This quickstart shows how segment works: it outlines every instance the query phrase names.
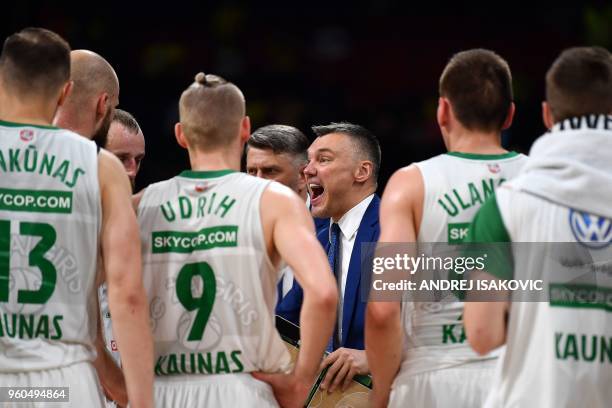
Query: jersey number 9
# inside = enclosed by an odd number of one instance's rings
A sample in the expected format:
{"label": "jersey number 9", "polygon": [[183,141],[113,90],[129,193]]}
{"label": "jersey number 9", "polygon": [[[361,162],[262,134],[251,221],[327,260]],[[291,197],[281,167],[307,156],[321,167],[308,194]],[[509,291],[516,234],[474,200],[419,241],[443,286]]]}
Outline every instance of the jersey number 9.
{"label": "jersey number 9", "polygon": [[[179,271],[176,282],[176,292],[179,302],[189,311],[197,310],[195,318],[187,339],[189,341],[198,341],[202,339],[204,331],[213,307],[216,295],[216,280],[212,269],[208,263],[204,262],[185,264]],[[192,281],[195,276],[199,276],[203,282],[203,291],[200,297],[194,297],[192,291]]]}

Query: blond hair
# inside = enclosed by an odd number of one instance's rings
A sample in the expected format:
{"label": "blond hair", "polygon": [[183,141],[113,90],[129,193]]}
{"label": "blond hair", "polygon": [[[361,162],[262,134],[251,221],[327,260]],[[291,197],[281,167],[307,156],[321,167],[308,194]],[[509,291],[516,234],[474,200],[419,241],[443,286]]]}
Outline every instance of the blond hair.
{"label": "blond hair", "polygon": [[216,75],[206,75],[200,71],[195,77],[195,81],[182,93],[179,103],[179,109],[180,121],[185,135],[190,145],[203,150],[209,150],[228,145],[238,137],[242,120],[245,115],[245,102],[243,94],[237,86]]}

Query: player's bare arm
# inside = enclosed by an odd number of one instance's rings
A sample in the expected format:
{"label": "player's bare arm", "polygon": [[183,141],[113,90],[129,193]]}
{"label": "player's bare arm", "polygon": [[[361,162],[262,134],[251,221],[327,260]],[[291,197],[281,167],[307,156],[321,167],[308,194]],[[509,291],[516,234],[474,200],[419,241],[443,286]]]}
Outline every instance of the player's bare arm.
{"label": "player's bare arm", "polygon": [[[391,385],[400,366],[402,346],[402,333],[400,315],[401,310],[399,302],[369,302],[367,306],[365,332],[366,352],[373,380],[373,390],[372,401],[374,406],[385,407],[388,401]],[[378,242],[415,242],[418,228],[416,215],[420,218],[424,191],[423,182],[420,172],[416,166],[409,166],[396,172],[388,182],[381,200],[380,215],[381,234]]]}
{"label": "player's bare arm", "polygon": [[101,321],[98,313],[97,334],[95,341],[96,357],[93,364],[99,377],[100,383],[107,398],[115,402],[121,407],[127,406],[128,400],[126,387],[124,377],[120,367],[115,363],[105,346],[104,337],[102,330]]}
{"label": "player's bare arm", "polygon": [[131,199],[132,203],[132,207],[137,215],[138,213],[138,209],[141,200],[144,195],[146,188],[143,188],[142,190],[135,194],[133,194]]}
{"label": "player's bare arm", "polygon": [[153,403],[152,389],[153,381],[153,347],[149,324],[147,301],[142,281],[140,243],[136,218],[130,202],[131,192],[129,181],[119,160],[107,151],[101,150],[99,157],[99,175],[103,218],[101,232],[101,243],[105,277],[108,286],[109,306],[113,318],[112,323],[119,350],[121,350],[123,369],[131,407],[150,407]]}
{"label": "player's bare arm", "polygon": [[508,302],[465,302],[464,307],[464,314],[463,318],[467,339],[471,347],[480,355],[484,355],[505,344],[506,338],[506,316],[508,309]]}
{"label": "player's bare arm", "polygon": [[301,336],[300,352],[293,371],[290,375],[274,374],[254,374],[257,378],[269,382],[273,388],[277,399],[282,406],[302,406],[305,399],[318,371],[320,361],[334,325],[337,301],[337,292],[336,285],[324,252],[316,238],[312,219],[300,198],[288,188],[273,182],[263,194],[261,204],[261,213],[265,236],[271,258],[277,263],[281,257],[292,269],[298,282],[303,289],[304,297],[300,318]]}

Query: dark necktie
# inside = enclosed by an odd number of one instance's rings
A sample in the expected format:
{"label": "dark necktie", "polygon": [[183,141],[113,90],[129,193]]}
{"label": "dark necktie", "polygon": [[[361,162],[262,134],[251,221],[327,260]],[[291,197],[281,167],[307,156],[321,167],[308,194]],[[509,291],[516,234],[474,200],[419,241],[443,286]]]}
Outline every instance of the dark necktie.
{"label": "dark necktie", "polygon": [[[330,246],[328,250],[328,259],[332,272],[334,274],[338,287],[341,280],[341,265],[339,265],[340,234],[340,226],[336,223],[331,224],[330,242]],[[334,326],[334,331],[326,349],[330,353],[339,346],[338,331],[338,321],[336,318],[336,323]]]}

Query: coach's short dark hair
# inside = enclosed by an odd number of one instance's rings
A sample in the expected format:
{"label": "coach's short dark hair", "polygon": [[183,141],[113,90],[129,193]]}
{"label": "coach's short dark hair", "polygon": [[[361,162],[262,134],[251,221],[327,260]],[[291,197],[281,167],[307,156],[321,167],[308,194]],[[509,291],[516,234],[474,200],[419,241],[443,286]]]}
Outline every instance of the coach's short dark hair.
{"label": "coach's short dark hair", "polygon": [[138,123],[132,114],[124,110],[120,109],[115,109],[114,114],[112,121],[120,124],[124,126],[128,130],[133,133],[140,133],[141,129]]}
{"label": "coach's short dark hair", "polygon": [[4,84],[18,93],[27,94],[37,94],[50,95],[58,91],[70,78],[70,47],[66,41],[57,34],[49,30],[41,28],[26,28],[11,35],[5,40],[0,58],[0,71]]}
{"label": "coach's short dark hair", "polygon": [[375,182],[377,181],[380,169],[381,161],[381,151],[379,142],[375,135],[367,129],[359,125],[346,122],[342,122],[340,123],[332,123],[328,125],[318,126],[313,126],[312,129],[315,134],[319,137],[334,133],[339,133],[347,135],[354,140],[357,144],[359,152],[369,159],[373,164],[373,178]]}
{"label": "coach's short dark hair", "polygon": [[307,150],[309,146],[309,140],[300,130],[291,126],[274,124],[259,128],[253,132],[247,142],[247,152],[249,147],[268,150],[272,150],[276,154],[284,153],[292,155],[301,162],[307,162]]}
{"label": "coach's short dark hair", "polygon": [[439,87],[439,94],[449,99],[452,105],[453,111],[462,125],[471,130],[495,131],[502,128],[513,100],[512,81],[510,69],[506,61],[494,52],[483,49],[472,49],[455,54],[447,64],[440,78]]}
{"label": "coach's short dark hair", "polygon": [[577,47],[564,50],[551,66],[546,75],[546,98],[555,121],[558,122],[568,118],[590,114],[612,114],[612,55],[606,49],[599,47]]}

